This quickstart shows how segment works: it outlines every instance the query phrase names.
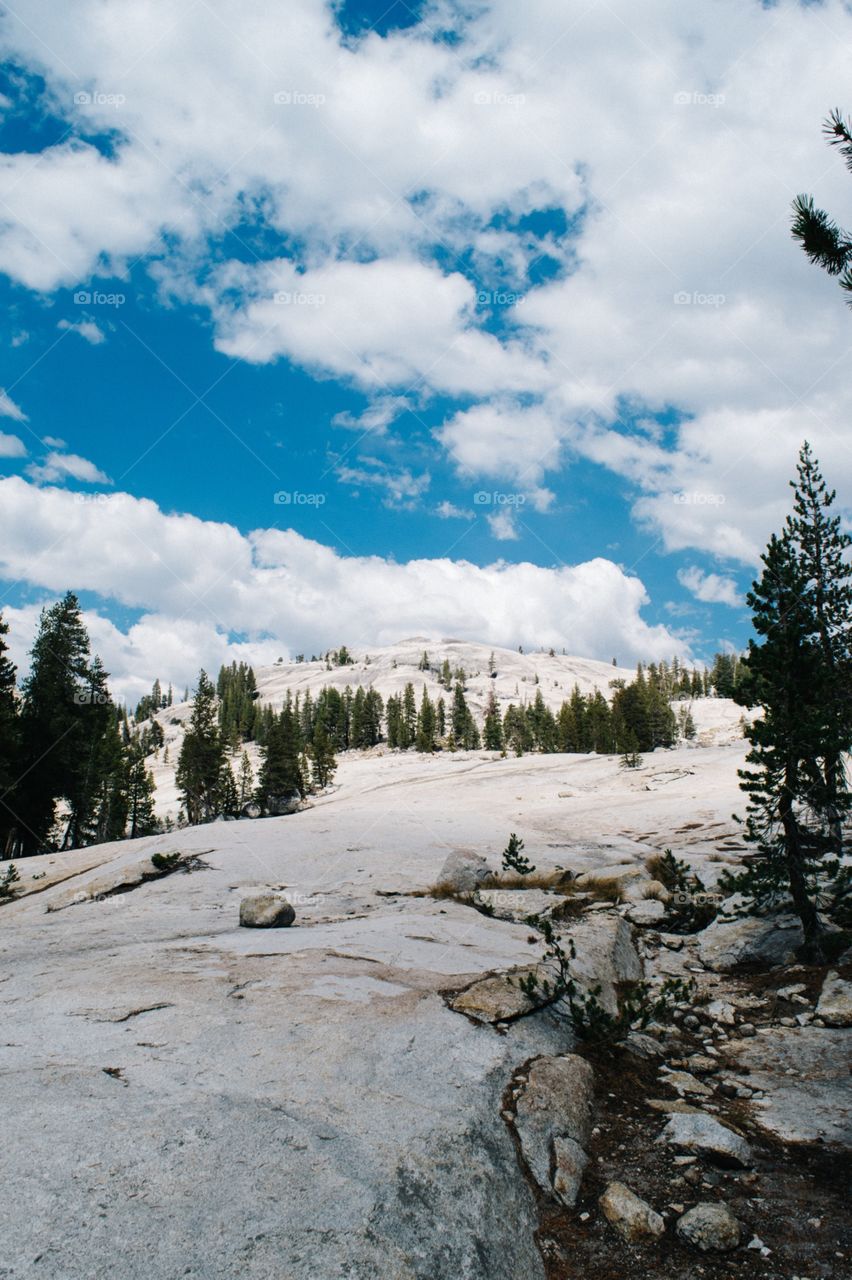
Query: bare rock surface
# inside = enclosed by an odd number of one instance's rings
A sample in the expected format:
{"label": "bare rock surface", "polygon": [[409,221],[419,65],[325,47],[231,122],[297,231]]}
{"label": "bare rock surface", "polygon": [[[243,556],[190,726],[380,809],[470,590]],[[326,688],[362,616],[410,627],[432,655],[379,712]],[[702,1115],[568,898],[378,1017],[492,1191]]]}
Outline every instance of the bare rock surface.
{"label": "bare rock surface", "polygon": [[[441,995],[444,987],[537,961],[527,928],[487,918],[453,901],[375,895],[392,863],[379,851],[329,849],[321,806],[286,818],[228,823],[176,833],[165,839],[100,847],[100,865],[5,906],[0,937],[4,1124],[0,1178],[16,1192],[0,1202],[1,1271],[18,1280],[138,1280],[187,1274],[218,1280],[348,1276],[362,1280],[543,1280],[534,1200],[500,1113],[502,1093],[518,1062],[565,1046],[565,1028],[525,1019],[500,1036],[452,1012]],[[144,880],[118,896],[80,898],[68,911],[48,908],[92,882],[122,885],[153,851],[174,849],[188,855],[204,851],[207,870]],[[240,929],[238,903],[272,884],[299,903],[296,922],[286,929]],[[420,877],[435,879],[435,853]]]}
{"label": "bare rock surface", "polygon": [[742,1084],[765,1095],[751,1103],[753,1119],[758,1127],[786,1142],[823,1143],[852,1150],[852,1092],[849,1087],[849,1034],[842,1029],[776,1026],[764,1029],[753,1038],[731,1041],[727,1047],[730,1060],[740,1068],[728,1071]]}
{"label": "bare rock surface", "polygon": [[496,918],[521,924],[529,916],[548,917],[564,903],[564,896],[547,890],[533,889],[512,889],[504,888],[480,889],[475,892],[474,900],[491,911]]}
{"label": "bare rock surface", "polygon": [[762,965],[791,964],[795,961],[796,952],[803,940],[801,925],[797,917],[790,915],[778,915],[760,918],[751,917],[729,920],[717,919],[700,933],[699,959],[709,968],[723,973],[746,963],[758,963]]}

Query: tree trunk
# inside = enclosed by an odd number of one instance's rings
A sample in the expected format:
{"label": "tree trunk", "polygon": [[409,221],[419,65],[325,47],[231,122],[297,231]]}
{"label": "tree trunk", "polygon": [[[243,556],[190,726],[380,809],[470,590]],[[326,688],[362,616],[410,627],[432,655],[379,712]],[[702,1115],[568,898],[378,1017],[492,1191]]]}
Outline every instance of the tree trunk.
{"label": "tree trunk", "polygon": [[808,892],[805,870],[805,859],[800,830],[793,805],[796,788],[797,771],[794,762],[790,761],[787,766],[779,804],[779,814],[783,828],[785,856],[790,889],[795,909],[802,924],[804,943],[804,958],[817,963],[824,960],[822,944],[822,927],[815,904]]}

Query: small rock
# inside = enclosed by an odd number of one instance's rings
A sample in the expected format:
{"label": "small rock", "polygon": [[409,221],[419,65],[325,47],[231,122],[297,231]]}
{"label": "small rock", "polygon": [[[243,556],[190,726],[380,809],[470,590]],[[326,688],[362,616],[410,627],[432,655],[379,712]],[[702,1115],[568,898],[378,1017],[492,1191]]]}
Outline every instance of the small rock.
{"label": "small rock", "polygon": [[683,1025],[689,1029],[694,1030],[700,1027],[700,1019],[695,1015],[689,1012],[683,1019]]}
{"label": "small rock", "polygon": [[755,1027],[752,1023],[744,1022],[737,1027],[737,1036],[744,1038],[750,1038],[756,1036],[757,1032]]}
{"label": "small rock", "polygon": [[663,1218],[624,1184],[619,1182],[613,1182],[607,1188],[600,1200],[600,1207],[606,1218],[624,1239],[631,1243],[650,1237],[657,1238],[664,1233],[665,1225]]}
{"label": "small rock", "polygon": [[285,898],[275,893],[262,893],[245,897],[241,900],[239,908],[239,922],[242,927],[262,928],[289,927],[295,919],[295,911],[291,903]]}
{"label": "small rock", "polygon": [[719,1023],[729,1026],[733,1026],[735,1022],[735,1011],[733,1005],[723,1000],[713,1000],[706,1007],[706,1012],[713,1021]]}
{"label": "small rock", "polygon": [[789,1000],[792,996],[799,995],[807,989],[805,983],[798,983],[779,989],[776,994],[778,998]]}
{"label": "small rock", "polygon": [[688,1151],[704,1153],[726,1167],[746,1167],[753,1164],[751,1149],[745,1139],[711,1116],[699,1112],[692,1114],[671,1114],[659,1140]]}
{"label": "small rock", "polygon": [[697,1096],[711,1096],[711,1090],[704,1084],[689,1073],[684,1071],[672,1071],[663,1077],[664,1081],[681,1096],[685,1094]]}
{"label": "small rock", "polygon": [[852,1027],[852,983],[841,979],[836,971],[830,971],[826,976],[815,1012],[823,1024],[836,1027]]}
{"label": "small rock", "polygon": [[786,1027],[794,1027],[797,1025],[795,1019],[788,1017],[782,1017],[778,1019],[779,1025]]}
{"label": "small rock", "polygon": [[713,1058],[700,1054],[696,1054],[689,1057],[687,1064],[691,1072],[696,1075],[712,1073],[718,1070],[718,1064]]}
{"label": "small rock", "polygon": [[680,1217],[676,1225],[676,1232],[684,1241],[703,1252],[717,1251],[728,1252],[738,1247],[742,1232],[741,1225],[725,1203],[701,1202]]}

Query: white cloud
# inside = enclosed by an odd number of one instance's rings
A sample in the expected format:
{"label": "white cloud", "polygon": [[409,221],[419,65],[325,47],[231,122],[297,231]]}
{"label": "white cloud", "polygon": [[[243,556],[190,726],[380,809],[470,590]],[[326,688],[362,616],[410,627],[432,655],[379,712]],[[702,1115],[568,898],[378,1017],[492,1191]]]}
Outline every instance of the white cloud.
{"label": "white cloud", "polygon": [[474,518],[474,514],[472,510],[466,510],[447,500],[444,500],[437,505],[434,513],[444,519],[454,519],[458,518],[470,520]]}
{"label": "white cloud", "polygon": [[734,607],[742,607],[744,602],[733,579],[713,573],[706,573],[695,565],[678,571],[678,581],[699,600],[705,603],[724,604]]}
{"label": "white cloud", "polygon": [[0,388],[0,416],[4,416],[9,417],[16,421],[23,422],[27,421],[27,417],[23,411],[4,389]]}
{"label": "white cloud", "polygon": [[[557,569],[499,562],[483,567],[442,558],[399,563],[376,556],[344,556],[291,530],[264,529],[244,536],[231,526],[161,512],[154,503],[124,494],[82,494],[31,485],[17,476],[0,481],[0,576],[22,580],[46,592],[87,591],[144,614],[124,635],[104,620],[96,638],[117,689],[134,697],[156,675],[180,685],[193,681],[202,662],[214,670],[237,638],[254,661],[269,661],[280,653],[323,650],[331,643],[382,644],[416,633],[438,638],[447,634],[509,646],[565,646],[573,653],[597,658],[617,651],[624,661],[668,656],[685,648],[676,635],[663,626],[647,624],[640,614],[648,599],[642,582],[604,558]],[[35,615],[28,614],[27,634],[18,637],[16,655],[27,651]]]}
{"label": "white cloud", "polygon": [[518,540],[519,536],[513,510],[505,508],[488,514],[487,519],[493,537],[500,541],[511,541]]}
{"label": "white cloud", "polygon": [[416,476],[407,468],[394,470],[378,458],[362,457],[356,467],[340,463],[335,468],[335,474],[340,481],[357,489],[363,486],[382,489],[385,493],[384,504],[396,508],[410,508],[416,505],[421,496],[429,487],[432,478],[427,472]]}
{"label": "white cloud", "polygon": [[6,433],[0,432],[0,457],[13,458],[26,456],[27,450],[22,440],[16,436]]}
{"label": "white cloud", "polygon": [[51,451],[41,463],[29,465],[26,472],[34,479],[43,483],[60,482],[66,479],[72,479],[89,484],[112,484],[110,478],[89,460],[75,454],[63,454]]}
{"label": "white cloud", "polygon": [[[172,6],[165,21],[160,0],[113,0],[108,23],[100,0],[28,0],[26,25],[10,11],[3,36],[12,55],[46,74],[56,110],[87,130],[116,138],[110,157],[78,140],[0,160],[0,268],[36,291],[85,281],[95,272],[124,272],[133,256],[155,260],[164,293],[206,304],[220,351],[256,363],[285,358],[354,382],[379,396],[445,392],[479,402],[441,427],[437,438],[465,474],[500,479],[527,493],[579,452],[631,480],[638,516],[662,535],[665,548],[696,547],[744,561],[753,560],[783,504],[797,446],[807,434],[840,492],[852,489],[852,461],[836,425],[852,418],[846,356],[849,318],[835,283],[811,266],[789,237],[789,201],[808,189],[829,209],[843,211],[848,175],[820,138],[820,120],[847,92],[852,14],[843,0],[768,5],[731,0],[686,9],[678,0],[566,7],[563,0],[492,0],[464,19],[456,5],[434,3],[432,13],[459,35],[454,44],[433,40],[421,28],[344,43],[323,0],[288,0],[286,23],[264,0],[217,0],[215,21],[206,6]],[[299,255],[266,263],[210,260],[209,242],[256,219]],[[657,439],[618,417],[627,401],[648,414],[675,405],[686,420]],[[517,219],[543,207],[562,210],[577,232],[564,242],[517,228]],[[672,502],[672,494],[724,493],[724,512]],[[543,252],[568,271],[542,285],[528,273]],[[482,331],[477,296],[506,320],[498,335]],[[323,295],[324,303],[274,303],[274,293]],[[380,409],[360,425],[380,432],[391,426]],[[514,307],[492,296],[501,288],[524,293]]]}
{"label": "white cloud", "polygon": [[61,331],[75,332],[87,342],[92,345],[99,345],[105,341],[105,334],[94,321],[85,320],[73,323],[65,319],[59,321],[57,328]]}
{"label": "white cloud", "polygon": [[381,395],[375,397],[361,414],[354,414],[347,410],[336,414],[332,421],[333,425],[366,434],[384,435],[391,424],[404,413],[413,407],[411,400],[403,396]]}

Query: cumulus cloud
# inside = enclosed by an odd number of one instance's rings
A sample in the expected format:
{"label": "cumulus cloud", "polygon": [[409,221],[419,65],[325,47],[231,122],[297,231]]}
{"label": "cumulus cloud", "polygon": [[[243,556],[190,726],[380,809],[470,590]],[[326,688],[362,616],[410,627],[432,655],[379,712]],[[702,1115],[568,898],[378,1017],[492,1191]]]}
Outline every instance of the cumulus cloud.
{"label": "cumulus cloud", "polygon": [[[627,661],[668,656],[686,649],[676,634],[641,617],[648,598],[642,582],[605,558],[556,569],[499,561],[486,567],[444,558],[397,562],[376,556],[344,556],[291,530],[262,529],[245,536],[230,525],[163,513],[153,502],[123,494],[76,494],[11,477],[0,481],[0,573],[48,592],[89,591],[142,615],[125,633],[102,619],[96,638],[117,689],[133,695],[156,674],[179,685],[193,681],[202,662],[214,669],[240,643],[242,654],[259,663],[285,653],[320,651],[341,637],[356,645],[389,643],[414,633],[436,638],[447,634],[514,647],[561,646],[581,656],[599,657],[617,652]],[[35,614],[21,615],[16,655],[24,654],[30,642]]]}
{"label": "cumulus cloud", "polygon": [[[46,76],[53,105],[74,129],[73,137],[40,152],[0,158],[0,268],[33,290],[46,291],[147,259],[165,294],[206,306],[218,350],[254,364],[285,358],[391,399],[355,427],[386,431],[393,396],[446,394],[463,399],[435,437],[462,473],[505,481],[518,491],[539,490],[578,453],[630,481],[637,519],[652,526],[669,551],[688,546],[751,563],[784,504],[785,486],[800,441],[807,435],[840,491],[852,487],[852,461],[838,430],[852,415],[847,369],[848,315],[834,285],[789,240],[789,204],[796,192],[810,189],[827,208],[843,208],[848,175],[822,144],[819,121],[847,92],[852,14],[844,0],[770,5],[727,0],[686,10],[679,0],[620,1],[568,10],[562,0],[498,0],[470,7],[433,3],[428,26],[345,42],[324,0],[288,0],[286,24],[264,0],[217,0],[215,22],[207,6],[177,5],[164,23],[159,0],[114,0],[105,24],[101,0],[28,0],[26,24],[10,10],[3,33],[9,55]],[[274,260],[228,257],[227,234],[254,222],[288,246]],[[638,428],[628,404],[648,420],[675,407],[677,425],[656,435]],[[554,211],[571,231],[530,232],[528,214]],[[724,503],[674,501],[683,493],[724,495]],[[429,38],[435,15],[456,39]],[[83,138],[113,138],[109,156]]]}
{"label": "cumulus cloud", "polygon": [[18,437],[11,434],[0,432],[0,457],[13,458],[26,456],[27,450],[22,440]]}
{"label": "cumulus cloud", "polygon": [[63,454],[52,450],[42,462],[30,465],[26,472],[35,480],[45,483],[61,481],[72,479],[89,484],[111,484],[112,480],[91,461],[76,454]]}
{"label": "cumulus cloud", "polygon": [[685,569],[679,570],[677,575],[679,582],[699,600],[705,603],[724,604],[734,607],[741,607],[744,602],[733,579],[713,573],[707,573],[694,565]]}

